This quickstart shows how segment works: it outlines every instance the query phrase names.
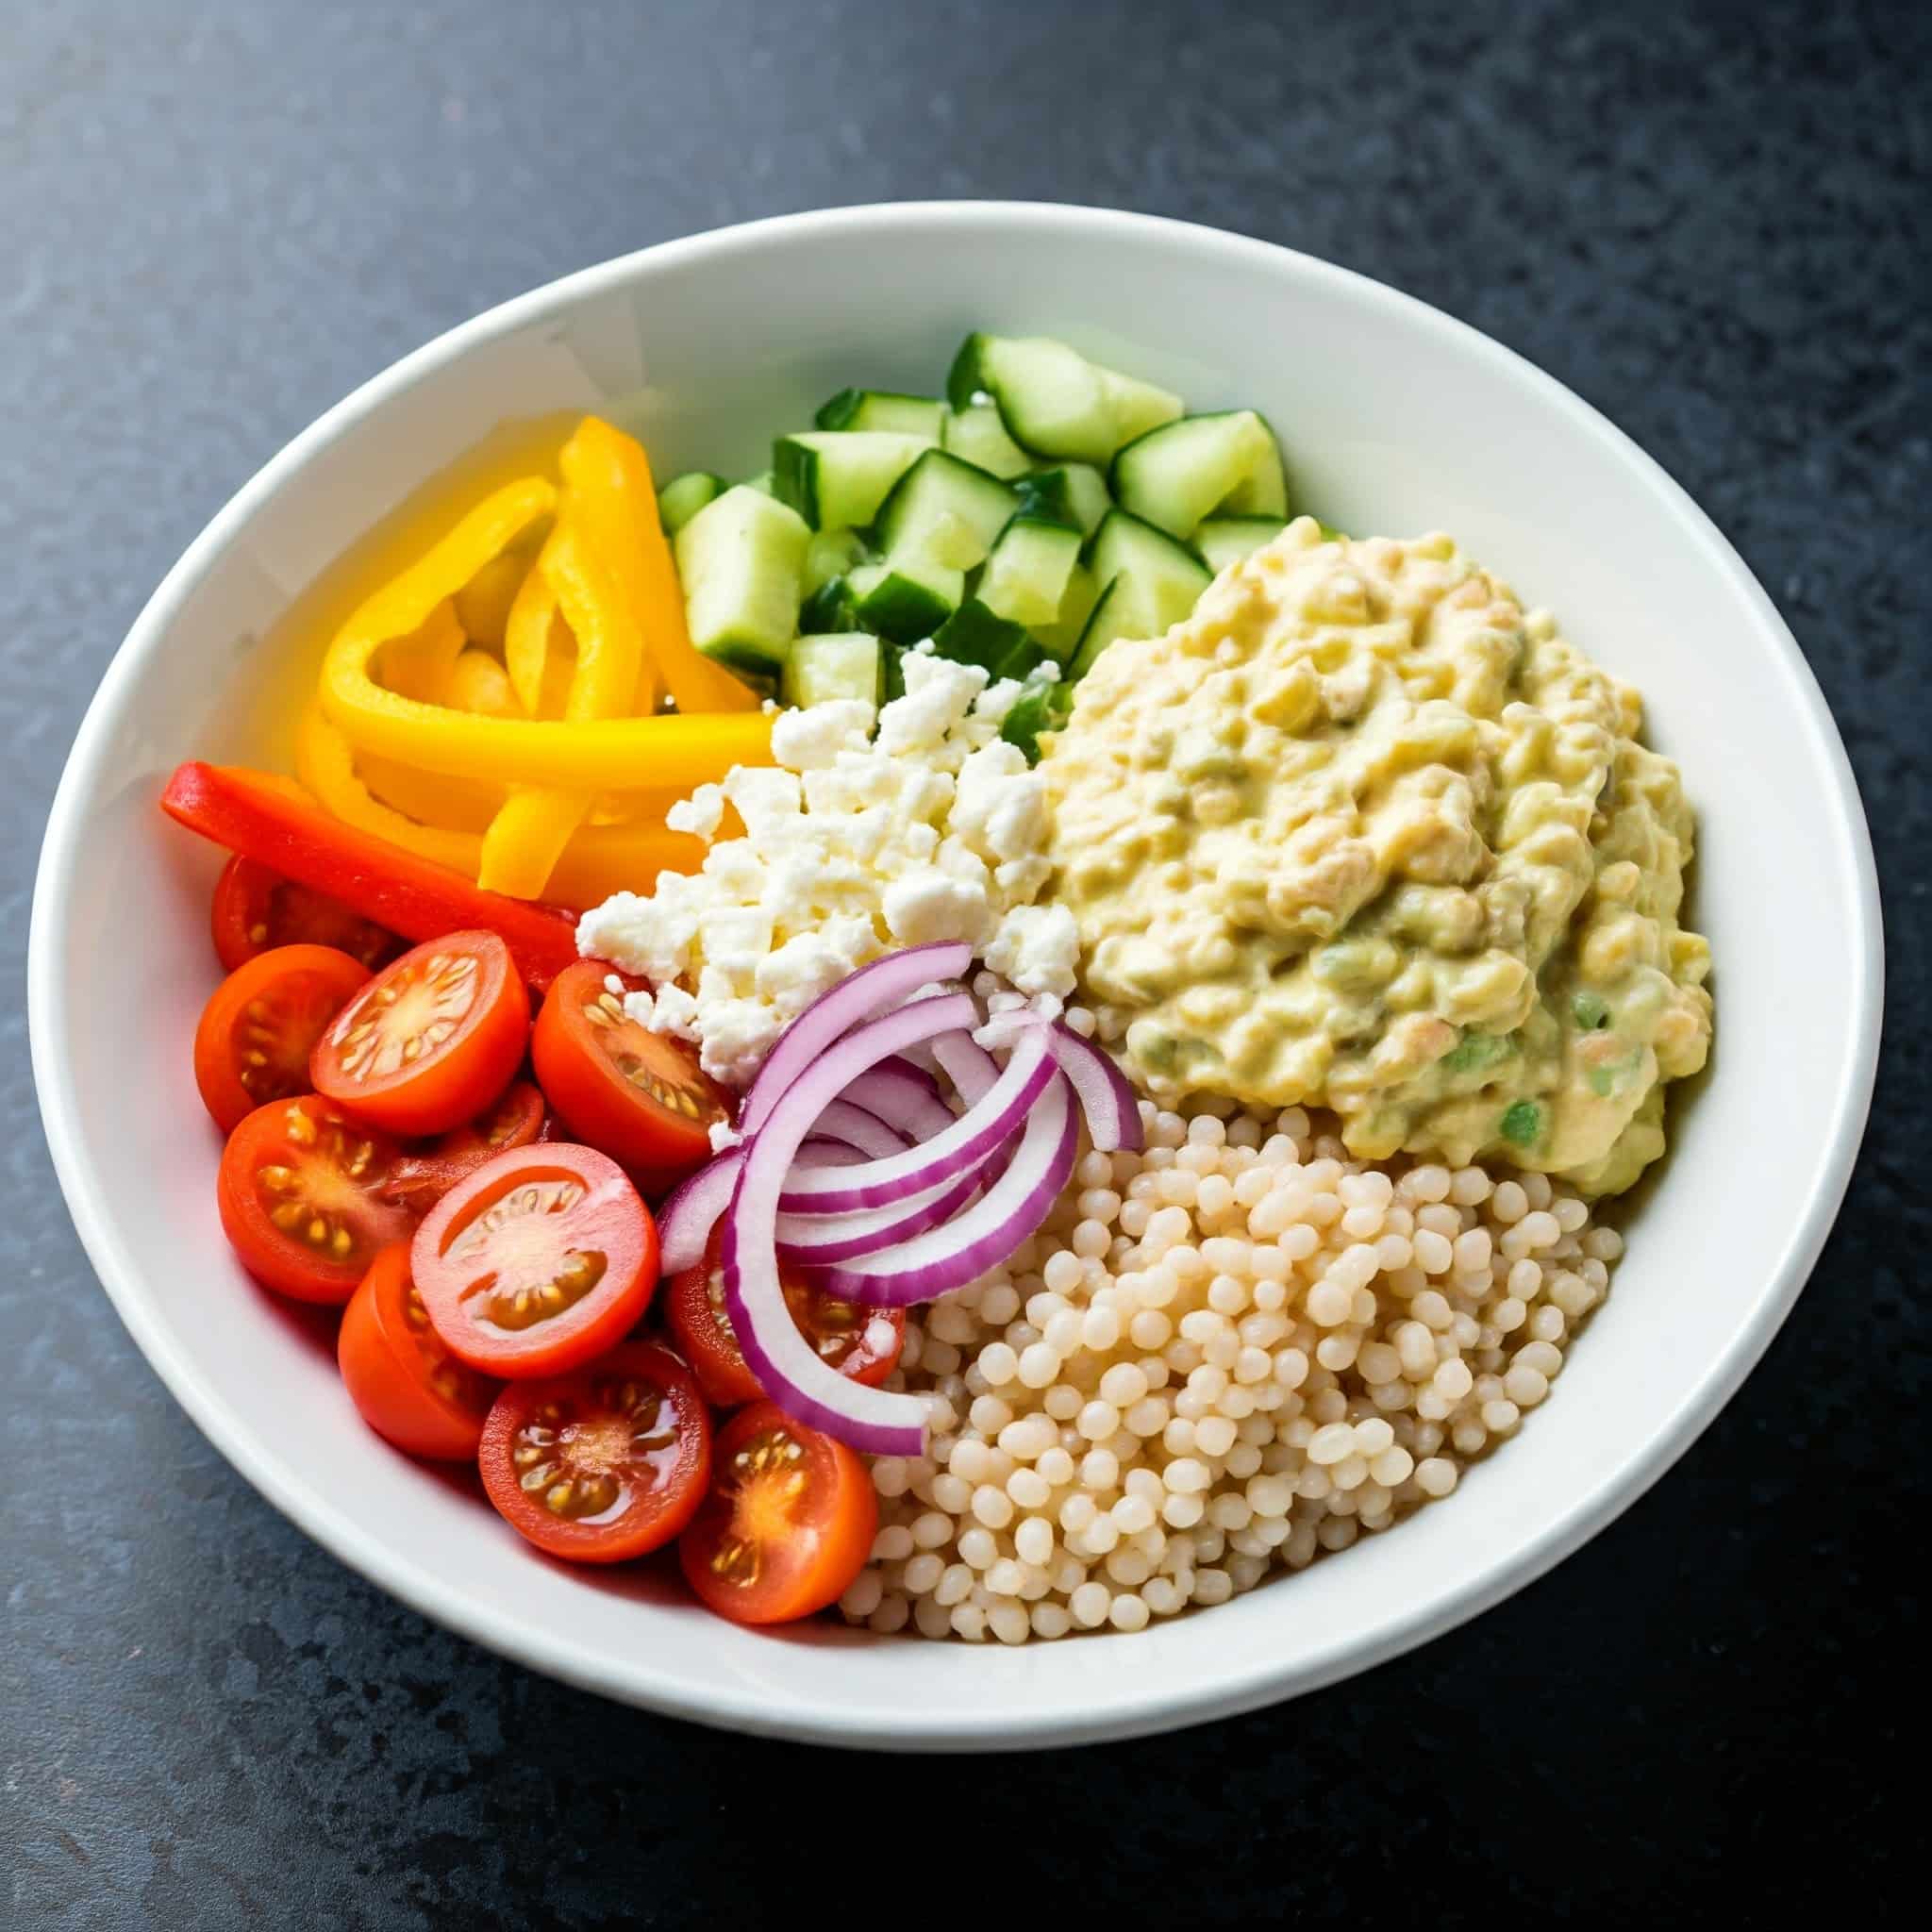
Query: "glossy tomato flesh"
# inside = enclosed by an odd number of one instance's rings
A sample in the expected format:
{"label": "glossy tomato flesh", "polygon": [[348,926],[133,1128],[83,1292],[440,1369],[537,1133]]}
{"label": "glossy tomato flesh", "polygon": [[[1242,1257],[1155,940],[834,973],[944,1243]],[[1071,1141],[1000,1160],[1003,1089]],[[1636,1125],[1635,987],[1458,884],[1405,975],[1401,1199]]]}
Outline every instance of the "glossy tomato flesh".
{"label": "glossy tomato flesh", "polygon": [[571,1135],[608,1155],[632,1174],[645,1191],[656,1196],[710,1158],[709,1128],[730,1118],[728,1095],[704,1073],[687,1043],[649,1031],[625,1014],[622,996],[606,982],[617,976],[601,963],[584,959],[558,975],[543,1001],[530,1041],[535,1076]]}
{"label": "glossy tomato flesh", "polygon": [[309,1091],[308,1065],[314,1043],[369,975],[366,967],[347,954],[324,945],[289,944],[259,953],[232,972],[209,999],[197,1027],[194,1044],[194,1073],[204,1105],[224,1133],[231,1132],[255,1108]]}
{"label": "glossy tomato flesh", "polygon": [[467,1460],[475,1456],[498,1386],[449,1355],[436,1335],[410,1274],[408,1243],[398,1242],[380,1251],[347,1306],[338,1338],[338,1359],[345,1386],[366,1423],[398,1448],[427,1459]]}
{"label": "glossy tomato flesh", "polygon": [[[704,1261],[674,1276],[667,1285],[666,1320],[674,1340],[692,1368],[707,1397],[717,1407],[731,1407],[760,1399],[765,1391],[745,1362],[726,1307],[719,1258],[719,1236],[714,1233]],[[905,1336],[904,1310],[867,1308],[834,1297],[781,1270],[782,1286],[792,1318],[821,1357],[841,1373],[868,1387],[880,1385],[897,1363]]]}
{"label": "glossy tomato flesh", "polygon": [[341,1305],[352,1296],[379,1250],[412,1234],[417,1216],[384,1196],[383,1188],[398,1152],[391,1141],[364,1127],[321,1096],[307,1095],[259,1108],[239,1124],[224,1150],[218,1179],[218,1203],[224,1228],[244,1267],[266,1286],[301,1300]]}
{"label": "glossy tomato flesh", "polygon": [[375,976],[318,1041],[310,1060],[313,1088],[355,1114],[396,1135],[431,1135],[456,1128],[490,1105],[512,1078],[524,1056],[528,1030],[528,997],[504,940],[478,928],[417,945]]}
{"label": "glossy tomato flesh", "polygon": [[869,1469],[848,1446],[785,1415],[774,1403],[762,1402],[741,1411],[724,1427],[714,1445],[710,1486],[679,1543],[680,1563],[692,1589],[707,1606],[733,1622],[758,1625],[791,1621],[824,1608],[842,1595],[867,1559],[876,1532],[877,1504]]}
{"label": "glossy tomato flesh", "polygon": [[437,1332],[453,1355],[485,1373],[508,1379],[558,1374],[592,1359],[618,1342],[643,1314],[658,1279],[657,1225],[633,1185],[616,1164],[591,1148],[550,1141],[500,1155],[446,1193],[424,1221],[411,1250],[414,1276]]}
{"label": "glossy tomato flesh", "polygon": [[322,891],[284,878],[258,861],[237,856],[229,859],[216,884],[209,919],[215,949],[225,970],[233,972],[262,952],[288,944],[302,943],[330,946],[358,959],[369,973],[391,961],[403,950],[405,942],[391,932]]}
{"label": "glossy tomato flesh", "polygon": [[457,1129],[406,1148],[390,1183],[391,1197],[407,1202],[425,1212],[449,1190],[503,1153],[552,1137],[552,1122],[541,1091],[528,1081],[516,1081],[482,1113]]}
{"label": "glossy tomato flesh", "polygon": [[612,1562],[639,1557],[668,1542],[684,1529],[704,1494],[711,1459],[708,1415],[693,1377],[670,1351],[655,1343],[632,1341],[566,1376],[512,1384],[498,1396],[484,1427],[478,1461],[493,1507],[530,1542],[555,1556],[577,1561]]}

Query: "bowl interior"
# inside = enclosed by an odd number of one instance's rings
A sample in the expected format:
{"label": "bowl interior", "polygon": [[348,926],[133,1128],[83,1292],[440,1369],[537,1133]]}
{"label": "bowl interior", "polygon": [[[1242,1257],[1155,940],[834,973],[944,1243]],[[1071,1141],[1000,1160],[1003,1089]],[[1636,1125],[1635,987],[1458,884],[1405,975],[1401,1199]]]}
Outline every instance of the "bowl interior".
{"label": "bowl interior", "polygon": [[[339,1555],[420,1607],[509,1655],[609,1694],[717,1722],[841,1741],[967,1747],[1090,1738],[1184,1722],[1316,1686],[1440,1631],[1540,1572],[1642,1491],[1713,1414],[1763,1347],[1803,1280],[1842,1192],[1868,1097],[1877,1014],[1876,910],[1868,843],[1840,747],[1789,634],[1728,547],[1657,469],[1567,391],[1474,333],[1379,287],[1289,253],[1172,224],[1076,210],[956,206],[796,217],[645,252],[510,304],[397,365],[297,441],[224,511],[159,591],[115,662],[83,729],[48,832],[32,938],[33,1041],[51,1143],[83,1239],[138,1341],[203,1427],[262,1491]],[[1357,533],[1447,529],[1648,700],[1652,741],[1680,759],[1700,819],[1694,908],[1716,957],[1717,1071],[1675,1108],[1668,1170],[1635,1215],[1612,1292],[1521,1441],[1472,1473],[1450,1504],[1235,1603],[1127,1638],[1004,1650],[868,1638],[825,1626],[753,1636],[690,1607],[658,1568],[598,1577],[538,1558],[492,1517],[471,1481],[413,1466],[359,1425],[337,1378],[327,1327],[253,1287],[233,1266],[213,1207],[216,1140],[195,1098],[186,1046],[215,976],[205,911],[217,858],[155,811],[158,785],[178,758],[275,756],[266,701],[321,636],[291,641],[287,611],[389,509],[501,420],[596,408],[641,430],[661,477],[691,464],[741,474],[762,465],[764,440],[849,381],[931,392],[968,327],[1060,334],[1207,407],[1259,406],[1282,437],[1295,502]]]}

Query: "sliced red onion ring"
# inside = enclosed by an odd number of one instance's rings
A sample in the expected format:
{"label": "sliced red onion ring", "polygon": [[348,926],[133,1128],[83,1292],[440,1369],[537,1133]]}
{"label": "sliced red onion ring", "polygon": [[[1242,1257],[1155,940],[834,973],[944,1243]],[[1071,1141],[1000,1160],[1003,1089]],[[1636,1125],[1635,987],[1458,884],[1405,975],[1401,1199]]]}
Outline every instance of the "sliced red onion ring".
{"label": "sliced red onion ring", "polygon": [[942,1035],[928,1042],[930,1052],[964,1103],[970,1108],[984,1098],[997,1081],[1000,1071],[998,1063],[966,1033]]}
{"label": "sliced red onion ring", "polygon": [[823,994],[792,1021],[769,1052],[745,1098],[738,1126],[747,1138],[762,1124],[790,1086],[848,1031],[931,982],[959,978],[972,967],[972,948],[962,942],[935,942],[887,955],[854,973]]}
{"label": "sliced red onion ring", "polygon": [[728,1208],[745,1155],[741,1146],[715,1158],[673,1190],[657,1215],[660,1273],[665,1275],[681,1273],[698,1263],[703,1257],[712,1230]]}
{"label": "sliced red onion ring", "polygon": [[834,1105],[850,1104],[887,1123],[911,1143],[930,1140],[951,1127],[956,1117],[940,1096],[935,1081],[902,1058],[895,1057],[872,1069],[850,1086]]}
{"label": "sliced red onion ring", "polygon": [[902,1154],[911,1146],[911,1138],[872,1111],[837,1097],[828,1104],[814,1125],[814,1133],[848,1143],[875,1160]]}
{"label": "sliced red onion ring", "polygon": [[773,1105],[758,1136],[744,1151],[732,1202],[724,1219],[720,1256],[726,1306],[747,1365],[774,1401],[795,1418],[871,1454],[916,1455],[924,1448],[926,1407],[922,1398],[860,1385],[826,1364],[797,1326],[785,1301],[775,1244],[780,1198],[795,1154],[828,1102],[868,1068],[914,1041],[974,1024],[977,1012],[968,995],[955,994],[919,1001],[858,1028],[819,1053]]}
{"label": "sliced red onion ring", "polygon": [[[659,1268],[661,1274],[678,1274],[701,1261],[713,1229],[728,1206],[745,1153],[741,1146],[718,1157],[685,1180],[668,1196],[657,1216],[659,1243]],[[848,1164],[865,1160],[862,1151],[843,1141],[815,1138],[804,1141],[794,1161],[798,1167]]]}
{"label": "sliced red onion ring", "polygon": [[1001,1176],[974,1205],[953,1219],[897,1244],[852,1260],[811,1264],[806,1271],[819,1287],[872,1307],[898,1307],[926,1301],[963,1286],[1005,1260],[1043,1223],[1072,1174],[1077,1149],[1077,1114],[1069,1082],[1056,1075],[1033,1108],[1021,1139]]}
{"label": "sliced red onion ring", "polygon": [[776,1239],[779,1256],[789,1262],[832,1262],[868,1255],[909,1239],[947,1220],[964,1207],[987,1176],[981,1169],[944,1183],[931,1194],[885,1207],[835,1215],[797,1215],[779,1213]]}
{"label": "sliced red onion ring", "polygon": [[1144,1141],[1137,1094],[1108,1052],[1057,1022],[1043,1023],[1051,1051],[1072,1087],[1085,1119],[1093,1146],[1098,1152],[1110,1153],[1124,1148],[1140,1151]]}
{"label": "sliced red onion ring", "polygon": [[[1035,1027],[1021,1038],[993,1087],[964,1115],[953,1120],[946,1130],[917,1147],[855,1168],[792,1174],[786,1179],[779,1206],[788,1212],[839,1212],[889,1205],[974,1167],[1011,1137],[1058,1071],[1042,1028]],[[941,1002],[918,1001],[910,1010]]]}

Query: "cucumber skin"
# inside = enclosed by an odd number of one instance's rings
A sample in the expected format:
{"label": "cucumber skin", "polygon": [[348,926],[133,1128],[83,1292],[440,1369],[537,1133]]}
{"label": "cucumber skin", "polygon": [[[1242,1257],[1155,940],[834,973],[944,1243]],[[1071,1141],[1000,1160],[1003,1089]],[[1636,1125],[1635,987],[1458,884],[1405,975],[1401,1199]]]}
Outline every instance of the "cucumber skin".
{"label": "cucumber skin", "polygon": [[[774,675],[782,665],[791,637],[795,635],[800,574],[810,533],[800,517],[775,501],[733,490],[715,499],[681,528],[673,543],[694,645],[735,670]],[[739,627],[742,608],[726,622],[714,612],[716,571],[707,572],[705,552],[714,535],[705,527],[708,520],[728,519],[729,534],[723,539],[727,551],[741,553],[749,541],[760,539],[772,555],[772,568],[790,576],[790,602],[783,614],[783,636],[778,635],[784,587],[774,579],[767,589],[775,600],[769,610],[755,611],[756,628]]]}
{"label": "cucumber skin", "polygon": [[962,413],[973,405],[985,388],[981,378],[981,350],[988,337],[979,331],[967,335],[949,370],[945,391],[947,404],[957,413]]}
{"label": "cucumber skin", "polygon": [[831,579],[808,595],[801,608],[799,622],[802,634],[831,634],[850,631],[858,622],[856,603],[847,577],[841,575]]}
{"label": "cucumber skin", "polygon": [[658,493],[660,524],[667,535],[673,536],[701,509],[723,493],[726,486],[723,478],[710,472],[691,471],[673,478]]}

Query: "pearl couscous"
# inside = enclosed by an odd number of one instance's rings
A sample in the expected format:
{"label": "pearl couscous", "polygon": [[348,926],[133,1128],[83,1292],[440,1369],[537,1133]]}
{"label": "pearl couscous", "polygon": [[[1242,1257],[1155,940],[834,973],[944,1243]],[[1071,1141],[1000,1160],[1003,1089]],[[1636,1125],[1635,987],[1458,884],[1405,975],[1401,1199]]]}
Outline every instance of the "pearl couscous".
{"label": "pearl couscous", "polygon": [[1144,1153],[1085,1154],[1049,1222],[1001,1270],[910,1320],[895,1386],[929,1392],[932,1430],[926,1456],[874,1461],[881,1516],[871,1559],[840,1601],[845,1619],[876,1630],[1011,1643],[1106,1626],[1125,1630],[1255,1588],[1277,1564],[1295,1570],[1455,1491],[1464,1466],[1517,1429],[1560,1372],[1568,1336],[1605,1294],[1622,1239],[1541,1173],[1497,1181],[1480,1166],[1364,1167],[1299,1107],[1272,1117],[1161,1112],[1143,1102]]}

